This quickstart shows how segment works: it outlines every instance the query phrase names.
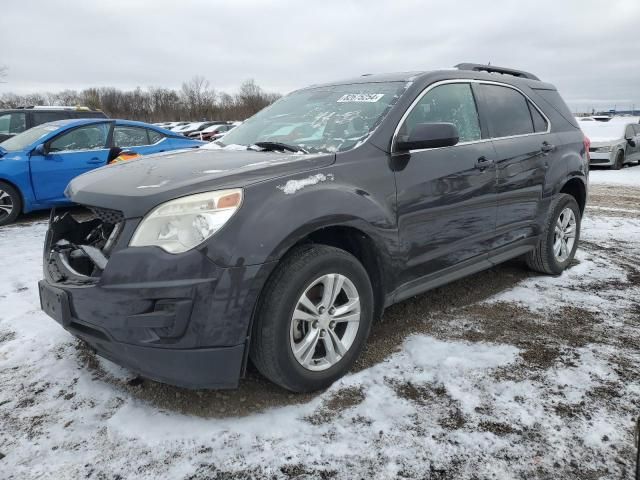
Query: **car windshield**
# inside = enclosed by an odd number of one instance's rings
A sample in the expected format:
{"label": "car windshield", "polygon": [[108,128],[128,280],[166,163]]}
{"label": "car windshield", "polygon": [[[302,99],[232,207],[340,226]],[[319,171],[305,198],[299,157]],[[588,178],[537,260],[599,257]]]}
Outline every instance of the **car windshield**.
{"label": "car windshield", "polygon": [[23,150],[41,138],[61,128],[61,126],[53,123],[36,126],[1,143],[0,142],[0,147],[6,151],[18,151]]}
{"label": "car windshield", "polygon": [[406,87],[404,82],[381,82],[326,86],[302,90],[291,93],[260,112],[232,130],[216,143],[223,147],[251,146],[263,142],[275,142],[292,146],[308,152],[333,152],[349,150],[363,141],[378,125]]}

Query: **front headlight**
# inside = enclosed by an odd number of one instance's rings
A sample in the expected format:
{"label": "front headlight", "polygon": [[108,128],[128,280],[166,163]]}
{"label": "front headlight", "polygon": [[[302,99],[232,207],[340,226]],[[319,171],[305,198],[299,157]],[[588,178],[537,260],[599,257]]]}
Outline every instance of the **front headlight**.
{"label": "front headlight", "polygon": [[613,145],[608,145],[606,146],[602,146],[594,148],[594,152],[611,152],[613,149]]}
{"label": "front headlight", "polygon": [[170,253],[181,253],[196,247],[217,232],[230,219],[240,206],[242,201],[242,189],[230,189],[192,195],[180,198],[161,204],[146,215],[138,226],[129,245],[133,247],[146,246],[158,246]]}

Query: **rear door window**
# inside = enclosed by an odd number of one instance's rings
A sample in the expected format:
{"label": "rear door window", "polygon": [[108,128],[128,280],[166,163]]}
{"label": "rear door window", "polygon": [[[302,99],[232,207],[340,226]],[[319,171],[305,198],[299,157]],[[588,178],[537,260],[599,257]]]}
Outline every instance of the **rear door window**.
{"label": "rear door window", "polygon": [[437,123],[442,122],[454,124],[459,132],[459,143],[479,140],[481,136],[480,125],[474,97],[469,83],[452,83],[438,86],[427,92],[414,107],[407,117],[401,129],[403,135],[409,134],[416,125],[423,123]]}
{"label": "rear door window", "polygon": [[161,133],[157,132],[154,130],[148,129],[149,143],[152,145],[157,143],[163,139],[165,137]]}
{"label": "rear door window", "polygon": [[124,147],[129,147],[149,145],[150,143],[147,133],[148,129],[140,127],[120,126],[116,125],[114,128],[113,137],[114,146],[123,148]]}
{"label": "rear door window", "polygon": [[528,101],[521,93],[511,88],[497,85],[481,84],[480,89],[484,95],[486,115],[488,119],[490,132],[492,137],[496,138],[528,134],[534,133],[534,127]]}
{"label": "rear door window", "polygon": [[0,114],[0,134],[9,135],[17,134],[22,132],[26,130],[26,114],[21,112],[14,112],[8,113]]}

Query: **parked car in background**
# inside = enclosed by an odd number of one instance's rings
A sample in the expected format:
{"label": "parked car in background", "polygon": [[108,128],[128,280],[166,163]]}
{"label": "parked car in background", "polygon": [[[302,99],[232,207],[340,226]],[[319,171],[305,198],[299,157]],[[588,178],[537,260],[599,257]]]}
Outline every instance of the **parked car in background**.
{"label": "parked car in background", "polygon": [[630,119],[633,121],[612,120],[608,122],[580,122],[580,126],[590,140],[590,164],[596,166],[607,166],[617,170],[622,168],[625,164],[640,161],[640,124],[631,117],[619,117]]}
{"label": "parked car in background", "polygon": [[212,121],[204,121],[202,122],[195,122],[189,125],[182,127],[182,129],[178,130],[177,133],[180,133],[186,136],[191,136],[192,134],[200,132],[209,127],[217,123]]}
{"label": "parked car in background", "polygon": [[173,123],[170,127],[169,129],[174,132],[177,133],[181,130],[189,126],[195,122],[171,122]]}
{"label": "parked car in background", "polygon": [[235,127],[235,125],[230,123],[222,122],[217,122],[200,131],[194,132],[188,135],[191,137],[206,141],[210,141],[219,138]]}
{"label": "parked car in background", "polygon": [[0,109],[0,142],[35,126],[48,122],[65,119],[94,118],[108,118],[104,112],[97,110],[92,110],[86,107],[40,106],[32,106],[23,108],[11,109]]}
{"label": "parked car in background", "polygon": [[70,204],[69,199],[64,196],[64,191],[70,180],[81,174],[105,165],[126,149],[143,155],[180,149],[197,147],[205,143],[174,134],[167,130],[145,123],[122,120],[81,119],[77,120],[61,120],[39,125],[0,143],[0,226],[11,223],[21,214],[58,205]]}
{"label": "parked car in background", "polygon": [[456,69],[368,76],[297,90],[267,107],[214,143],[166,156],[145,157],[74,178],[67,190],[71,200],[95,209],[98,219],[81,223],[66,213],[52,216],[44,249],[44,279],[39,283],[42,309],[70,332],[87,342],[97,353],[152,379],[192,388],[236,388],[249,359],[266,378],[298,393],[325,388],[352,368],[365,345],[372,323],[392,304],[523,254],[530,269],[556,276],[571,264],[578,246],[588,187],[588,142],[555,87],[526,72],[486,65],[462,64]]}

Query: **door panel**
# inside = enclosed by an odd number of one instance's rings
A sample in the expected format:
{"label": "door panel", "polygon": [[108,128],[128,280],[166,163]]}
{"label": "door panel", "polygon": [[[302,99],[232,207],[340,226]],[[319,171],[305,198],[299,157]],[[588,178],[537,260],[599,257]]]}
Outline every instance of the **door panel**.
{"label": "door panel", "polygon": [[497,204],[495,192],[496,174],[494,165],[481,170],[477,166],[478,157],[495,158],[491,141],[412,153],[405,169],[396,172],[398,216],[401,241],[407,252],[406,268],[401,274],[400,284],[446,269],[486,253],[495,236],[496,211]]}
{"label": "door panel", "polygon": [[548,165],[558,153],[554,134],[547,133],[550,129],[549,121],[537,107],[524,95],[516,89],[505,85],[487,84],[481,83],[478,88],[480,107],[494,145],[497,171],[497,210],[496,239],[491,249],[503,248],[514,242],[536,236],[539,229],[538,218]]}
{"label": "door panel", "polygon": [[43,156],[31,156],[31,171],[35,194],[38,201],[65,201],[64,192],[69,182],[77,176],[96,168],[106,165],[109,149],[100,149],[89,151],[79,151],[53,152]]}
{"label": "door panel", "polygon": [[106,146],[110,125],[105,123],[83,126],[64,132],[47,142],[48,153],[44,156],[35,154],[30,157],[30,164],[33,186],[37,200],[51,202],[65,201],[64,192],[69,182],[75,177],[93,169],[106,165],[109,150]]}
{"label": "door panel", "polygon": [[[546,175],[549,165],[557,151],[553,134],[544,134],[540,135],[532,135],[510,139],[494,139],[494,146],[496,153],[497,179],[497,208],[496,241],[492,248],[499,248],[522,239],[535,236],[539,233],[537,223]],[[544,142],[554,150],[547,152],[542,151]]]}
{"label": "door panel", "polygon": [[400,284],[407,283],[443,270],[453,268],[473,259],[481,260],[486,254],[495,234],[496,212],[496,172],[494,163],[495,153],[491,142],[482,140],[482,131],[474,95],[469,83],[453,81],[428,88],[407,114],[397,135],[401,138],[409,134],[420,124],[439,122],[453,123],[458,131],[459,144],[451,147],[417,150],[404,154],[396,154],[391,161],[400,162],[400,168],[395,168],[396,174],[399,238],[406,252],[406,267],[400,276]]}

